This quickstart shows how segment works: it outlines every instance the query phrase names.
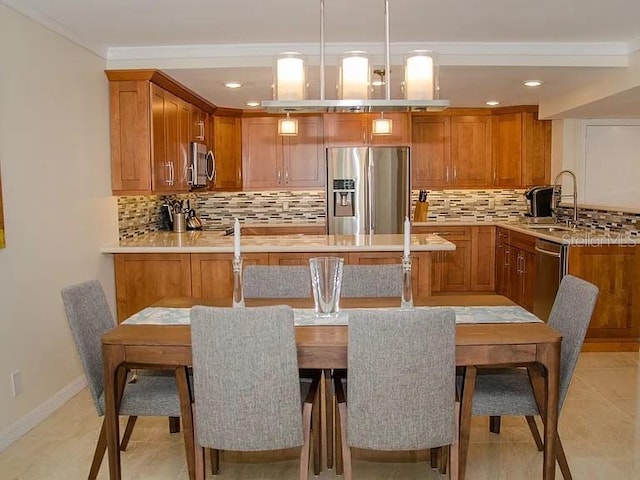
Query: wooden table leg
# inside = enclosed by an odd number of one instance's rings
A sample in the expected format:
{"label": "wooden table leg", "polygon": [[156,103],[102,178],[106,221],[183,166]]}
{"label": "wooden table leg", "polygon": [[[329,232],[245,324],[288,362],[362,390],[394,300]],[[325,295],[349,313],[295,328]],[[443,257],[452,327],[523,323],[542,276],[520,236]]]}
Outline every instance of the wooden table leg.
{"label": "wooden table leg", "polygon": [[458,471],[459,479],[463,480],[466,472],[466,465],[469,445],[470,427],[472,415],[472,410],[473,398],[477,373],[477,368],[474,366],[468,366],[464,368],[463,385],[461,395],[460,415],[459,426],[459,467]]}
{"label": "wooden table leg", "polygon": [[547,370],[546,381],[546,404],[544,410],[546,417],[544,424],[544,449],[543,480],[555,480],[556,443],[558,416],[559,386],[560,356],[560,343],[546,343],[538,345],[538,362]]}
{"label": "wooden table leg", "polygon": [[326,446],[327,469],[332,469],[334,462],[334,433],[333,410],[334,406],[332,390],[332,386],[331,369],[325,369],[324,372],[325,404]]}
{"label": "wooden table leg", "polygon": [[177,387],[180,399],[181,413],[186,457],[189,475],[190,480],[194,480],[196,476],[196,468],[194,440],[194,429],[192,413],[192,400],[189,385],[187,367],[177,367],[175,372]]}
{"label": "wooden table leg", "polygon": [[126,373],[124,369],[120,367],[124,361],[124,348],[121,346],[107,344],[102,346],[103,358],[103,377],[104,387],[105,409],[106,440],[108,453],[110,480],[121,480],[121,469],[119,443],[119,422],[118,417],[119,405],[126,378]]}

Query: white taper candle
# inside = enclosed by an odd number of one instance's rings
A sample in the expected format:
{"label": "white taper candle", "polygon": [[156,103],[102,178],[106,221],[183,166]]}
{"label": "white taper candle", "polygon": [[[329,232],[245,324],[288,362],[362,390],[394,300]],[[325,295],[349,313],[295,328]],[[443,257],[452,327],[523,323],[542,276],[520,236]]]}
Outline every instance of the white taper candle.
{"label": "white taper candle", "polygon": [[405,216],[404,229],[404,258],[409,257],[410,253],[410,238],[411,232],[410,234],[411,228],[409,219],[408,215],[406,218]]}
{"label": "white taper candle", "polygon": [[240,225],[239,221],[236,217],[235,219],[234,226],[234,258],[239,258],[240,256]]}

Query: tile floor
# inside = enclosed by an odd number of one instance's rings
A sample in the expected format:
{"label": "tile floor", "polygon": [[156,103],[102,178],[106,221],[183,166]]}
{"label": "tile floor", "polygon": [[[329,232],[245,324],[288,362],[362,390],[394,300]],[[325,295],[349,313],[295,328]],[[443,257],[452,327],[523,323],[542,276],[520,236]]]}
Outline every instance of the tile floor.
{"label": "tile floor", "polygon": [[[581,356],[560,420],[560,432],[574,478],[593,480],[640,480],[640,369],[638,353],[586,353]],[[88,392],[84,390],[47,419],[0,454],[0,480],[65,480],[86,479],[101,421],[96,414]],[[527,480],[541,478],[542,454],[537,452],[524,419],[509,417],[503,420],[501,435],[489,434],[486,418],[474,418],[468,466],[467,480]],[[124,479],[173,480],[188,480],[181,435],[169,435],[166,419],[140,418],[128,449],[122,456]],[[380,463],[355,461],[354,478],[370,480],[395,479],[431,479],[442,478],[424,463]],[[230,463],[223,460],[221,474],[214,478],[277,480],[297,477],[297,461],[288,461],[263,464]],[[322,480],[336,478],[333,471],[325,471],[317,479]],[[99,479],[108,479],[108,469],[105,462],[100,472]],[[557,478],[563,478],[557,469]]]}

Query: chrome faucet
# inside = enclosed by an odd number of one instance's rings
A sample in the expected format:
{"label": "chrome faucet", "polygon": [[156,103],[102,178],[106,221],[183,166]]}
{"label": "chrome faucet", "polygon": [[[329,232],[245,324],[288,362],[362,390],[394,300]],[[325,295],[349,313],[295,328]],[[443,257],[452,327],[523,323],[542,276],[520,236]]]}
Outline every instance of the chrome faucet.
{"label": "chrome faucet", "polygon": [[572,178],[573,184],[573,220],[570,224],[575,228],[577,225],[577,183],[575,174],[570,170],[561,170],[557,175],[554,180],[552,194],[551,206],[557,221],[557,215],[555,215],[555,211],[557,206],[556,201],[557,203],[556,197],[561,201],[562,197],[567,195],[561,195],[563,194],[556,195],[556,189],[560,187],[559,182],[562,176],[566,174]]}

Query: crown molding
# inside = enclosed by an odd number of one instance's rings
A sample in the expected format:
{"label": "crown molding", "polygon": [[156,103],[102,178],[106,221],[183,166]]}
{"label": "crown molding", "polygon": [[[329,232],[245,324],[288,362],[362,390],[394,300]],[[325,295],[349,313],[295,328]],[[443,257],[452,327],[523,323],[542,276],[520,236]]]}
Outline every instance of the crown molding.
{"label": "crown molding", "polygon": [[[624,43],[423,43],[390,43],[392,62],[402,63],[402,55],[412,50],[430,49],[439,53],[441,65],[454,66],[525,66],[623,67],[628,65],[629,44]],[[308,64],[318,64],[320,52],[318,43],[292,43],[288,44],[183,45],[177,46],[115,47],[109,48],[107,56],[108,68],[127,68],[140,67],[177,68],[272,67],[276,54],[287,51],[296,51],[308,57]],[[335,63],[337,56],[346,51],[357,49],[366,51],[374,57],[384,57],[384,44],[378,43],[325,43],[325,58],[328,64]]]}

